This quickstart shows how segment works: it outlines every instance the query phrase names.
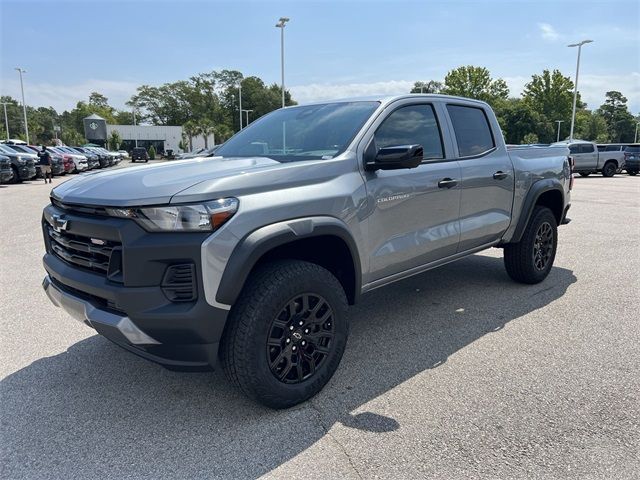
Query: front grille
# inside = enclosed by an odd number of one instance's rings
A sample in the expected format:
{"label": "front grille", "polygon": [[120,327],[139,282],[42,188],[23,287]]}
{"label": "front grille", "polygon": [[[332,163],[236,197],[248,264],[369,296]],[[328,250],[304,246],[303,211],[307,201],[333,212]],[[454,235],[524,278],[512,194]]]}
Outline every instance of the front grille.
{"label": "front grille", "polygon": [[112,266],[111,271],[109,268],[111,258],[114,250],[121,251],[121,244],[117,242],[106,241],[99,239],[94,239],[82,236],[71,234],[63,230],[56,231],[47,223],[46,228],[49,236],[52,253],[65,262],[105,275],[108,273],[120,271],[120,266]]}
{"label": "front grille", "polygon": [[105,207],[98,207],[83,205],[66,204],[59,201],[51,196],[50,200],[52,204],[58,208],[65,210],[84,214],[106,216],[107,214]]}

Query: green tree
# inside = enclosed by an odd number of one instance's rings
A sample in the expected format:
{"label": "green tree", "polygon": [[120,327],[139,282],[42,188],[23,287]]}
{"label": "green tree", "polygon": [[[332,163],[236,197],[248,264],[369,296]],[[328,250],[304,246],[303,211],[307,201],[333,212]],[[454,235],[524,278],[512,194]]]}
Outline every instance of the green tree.
{"label": "green tree", "polygon": [[118,150],[122,140],[120,135],[118,131],[116,130],[112,130],[109,140],[109,146],[111,150]]}
{"label": "green tree", "polygon": [[208,118],[200,121],[198,125],[198,131],[199,135],[202,135],[205,144],[205,148],[209,148],[208,141],[209,136],[215,133],[215,128],[212,122]]}
{"label": "green tree", "polygon": [[73,129],[63,129],[61,135],[61,139],[64,144],[69,145],[82,145],[87,143],[83,135],[77,131]]}
{"label": "green tree", "polygon": [[615,91],[608,91],[605,96],[605,103],[598,108],[598,113],[602,116],[607,125],[609,137],[612,142],[634,142],[635,124],[634,118],[627,108],[627,98],[623,96],[621,92]]}
{"label": "green tree", "polygon": [[576,114],[576,118],[574,130],[574,137],[585,140],[593,141],[597,141],[601,143],[605,143],[609,142],[608,126],[604,118],[599,111],[580,110]]}
{"label": "green tree", "polygon": [[539,139],[537,135],[534,133],[528,133],[523,137],[522,144],[534,144],[539,143]]}
{"label": "green tree", "polygon": [[[562,75],[560,71],[556,70],[551,71],[545,69],[541,75],[534,74],[530,82],[525,85],[523,97],[526,103],[530,105],[533,110],[545,116],[548,121],[554,124],[558,120],[562,120],[560,137],[564,138],[569,135],[571,117],[572,113],[573,91],[574,85],[570,78]],[[578,97],[577,108],[584,108],[578,93]],[[556,138],[550,138],[546,137],[540,139],[546,143]]]}
{"label": "green tree", "polygon": [[415,82],[413,87],[409,93],[415,93],[434,94],[441,93],[443,87],[443,83],[438,81],[430,80],[426,82],[419,81]]}
{"label": "green tree", "polygon": [[481,100],[487,102],[493,106],[498,102],[506,100],[509,94],[509,90],[506,82],[502,79],[493,79],[490,74],[489,70],[483,67],[469,66],[461,66],[447,73],[444,80],[444,86],[441,93],[459,96]]}
{"label": "green tree", "polygon": [[108,98],[105,96],[97,92],[92,92],[89,97],[89,105],[93,107],[110,110],[112,111],[113,109],[108,103]]}
{"label": "green tree", "polygon": [[183,126],[183,133],[187,136],[189,144],[189,151],[192,152],[193,150],[193,137],[198,134],[198,127],[195,122],[190,120],[186,122]]}
{"label": "green tree", "polygon": [[[541,140],[547,143],[553,140],[553,126],[545,116],[537,112],[527,103],[521,99],[510,99],[503,102],[496,108],[495,112],[502,128],[506,143],[510,144],[533,143],[537,143]],[[526,142],[524,138],[528,135],[535,135],[537,138],[536,142]]]}
{"label": "green tree", "polygon": [[151,145],[148,150],[149,159],[154,160],[156,156],[156,151],[154,146],[152,145]]}

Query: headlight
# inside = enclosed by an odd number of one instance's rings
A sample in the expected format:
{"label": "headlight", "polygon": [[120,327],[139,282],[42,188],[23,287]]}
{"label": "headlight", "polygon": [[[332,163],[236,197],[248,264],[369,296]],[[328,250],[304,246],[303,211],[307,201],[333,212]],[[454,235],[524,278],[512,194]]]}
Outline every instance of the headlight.
{"label": "headlight", "polygon": [[26,164],[26,158],[18,156],[17,159],[18,163],[22,165]]}
{"label": "headlight", "polygon": [[133,219],[146,229],[150,231],[186,231],[190,232],[201,231],[215,231],[230,219],[237,212],[239,201],[235,198],[225,198],[200,204],[171,205],[152,207],[130,208],[119,208],[107,209],[108,214],[116,217]]}

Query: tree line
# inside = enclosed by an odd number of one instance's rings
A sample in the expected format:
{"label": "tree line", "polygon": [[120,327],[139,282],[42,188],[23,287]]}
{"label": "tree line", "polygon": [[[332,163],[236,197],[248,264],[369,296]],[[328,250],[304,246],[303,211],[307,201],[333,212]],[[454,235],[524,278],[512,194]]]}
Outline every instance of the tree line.
{"label": "tree line", "polygon": [[[483,67],[471,66],[463,66],[449,71],[442,82],[434,80],[415,82],[410,93],[438,93],[461,96],[485,101],[491,105],[497,116],[507,143],[512,144],[535,143],[553,143],[558,137],[558,121],[560,121],[559,137],[564,140],[569,136],[571,120],[574,84],[571,79],[557,70],[545,70],[540,74],[534,74],[526,85],[520,98],[511,97],[507,84],[502,78],[492,78],[489,70]],[[603,104],[598,108],[589,110],[581,100],[578,92],[574,134],[574,138],[593,141],[600,143],[628,143],[634,141],[636,124],[640,121],[640,116],[634,117],[629,111],[626,98],[621,92],[613,90],[606,92]]]}
{"label": "tree line", "polygon": [[[154,125],[182,125],[184,137],[181,147],[189,151],[193,138],[203,136],[206,140],[213,132],[217,143],[223,142],[240,128],[239,98],[241,93],[243,110],[250,110],[248,122],[281,107],[281,87],[276,84],[268,85],[257,76],[245,76],[237,70],[224,70],[198,74],[188,79],[164,84],[160,86],[141,85],[127,103],[127,109],[117,109],[109,105],[108,98],[98,92],[92,92],[87,100],[79,101],[74,109],[60,113],[50,107],[27,107],[27,113],[31,143],[49,144],[58,136],[64,143],[73,145],[85,143],[82,119],[92,114],[100,115],[110,124],[132,124],[135,109],[137,122]],[[560,122],[560,139],[568,138],[570,128],[574,85],[570,78],[555,70],[533,75],[519,98],[511,97],[507,83],[502,78],[493,78],[487,68],[474,66],[462,66],[448,72],[443,81],[416,81],[410,93],[438,93],[461,96],[486,101],[494,108],[507,143],[550,143],[556,140],[558,120]],[[589,111],[578,95],[574,138],[601,142],[634,142],[635,125],[640,119],[629,112],[627,100],[620,91],[608,91],[601,107]],[[7,102],[7,113],[11,138],[25,138],[22,108],[16,99],[2,95],[2,102]],[[289,91],[285,90],[285,102],[287,106],[296,104]],[[116,149],[121,141],[116,133],[110,140],[111,147]],[[3,114],[0,123],[2,132],[6,131]],[[243,123],[247,114],[243,112]]]}

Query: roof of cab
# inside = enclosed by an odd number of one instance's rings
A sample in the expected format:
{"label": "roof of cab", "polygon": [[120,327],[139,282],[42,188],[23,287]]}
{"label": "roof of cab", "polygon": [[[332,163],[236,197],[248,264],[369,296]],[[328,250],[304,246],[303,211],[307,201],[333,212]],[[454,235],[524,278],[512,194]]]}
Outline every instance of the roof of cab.
{"label": "roof of cab", "polygon": [[464,102],[476,103],[483,106],[488,106],[487,103],[479,100],[462,97],[439,94],[422,94],[412,93],[414,94],[390,95],[377,95],[341,98],[337,99],[327,99],[320,101],[309,102],[300,105],[317,105],[331,103],[359,102],[372,101],[379,102],[384,105],[387,105],[396,101],[407,99],[413,99],[417,98],[437,100],[441,101],[446,100],[459,102],[463,101]]}

